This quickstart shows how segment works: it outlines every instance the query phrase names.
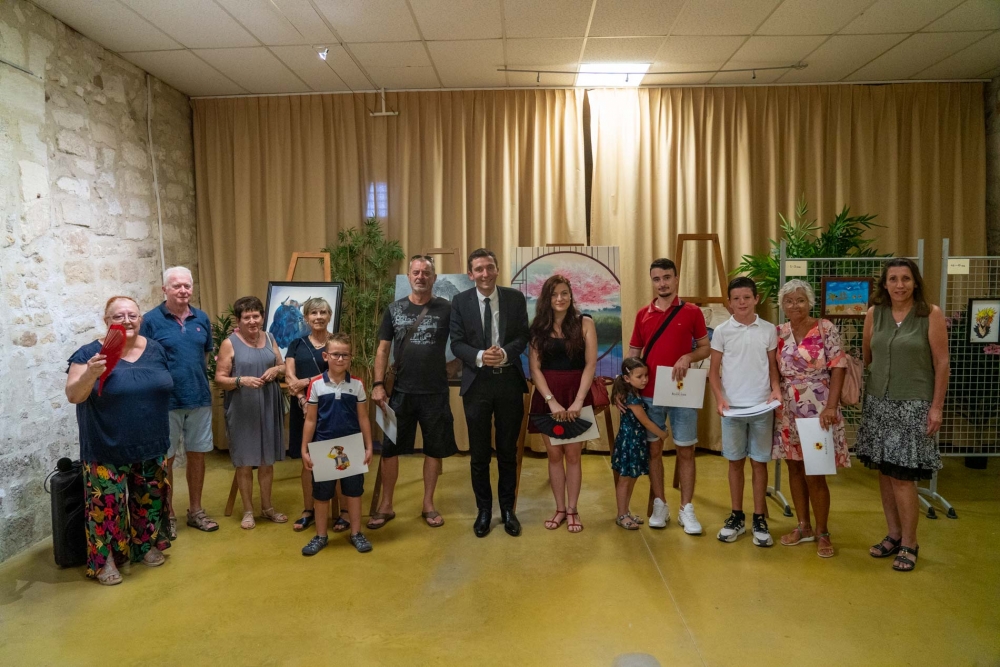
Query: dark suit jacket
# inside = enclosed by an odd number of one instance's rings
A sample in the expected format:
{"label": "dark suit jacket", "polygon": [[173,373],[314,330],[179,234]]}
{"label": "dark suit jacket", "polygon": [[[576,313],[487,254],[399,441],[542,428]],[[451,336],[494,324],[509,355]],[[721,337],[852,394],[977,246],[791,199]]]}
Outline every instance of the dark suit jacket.
{"label": "dark suit jacket", "polygon": [[[451,348],[456,357],[462,360],[463,368],[460,395],[464,395],[478,377],[480,369],[476,362],[479,351],[490,348],[490,343],[485,340],[476,289],[474,287],[455,296],[452,301],[452,311],[450,325]],[[507,356],[508,361],[524,383],[524,377],[520,356],[527,346],[529,338],[529,327],[525,296],[520,291],[510,288],[497,286],[500,298],[499,341]],[[523,391],[527,392],[526,382]]]}

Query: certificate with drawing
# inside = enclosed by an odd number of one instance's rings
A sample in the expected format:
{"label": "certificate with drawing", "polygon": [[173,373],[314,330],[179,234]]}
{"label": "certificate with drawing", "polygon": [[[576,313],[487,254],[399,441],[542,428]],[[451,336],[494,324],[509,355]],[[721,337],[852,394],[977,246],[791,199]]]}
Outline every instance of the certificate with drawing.
{"label": "certificate with drawing", "polygon": [[309,444],[309,453],[313,462],[313,476],[316,481],[328,481],[368,472],[368,466],[364,463],[365,457],[365,448],[363,436],[360,432],[349,436],[335,439],[313,442]]}
{"label": "certificate with drawing", "polygon": [[834,439],[832,430],[822,429],[819,418],[796,418],[796,425],[801,445],[806,475],[829,475],[836,474]]}
{"label": "certificate with drawing", "polygon": [[675,381],[672,377],[673,367],[665,367],[661,366],[656,369],[656,381],[654,389],[653,404],[660,406],[702,408],[704,403],[705,391],[708,373],[707,369],[689,368],[683,380]]}

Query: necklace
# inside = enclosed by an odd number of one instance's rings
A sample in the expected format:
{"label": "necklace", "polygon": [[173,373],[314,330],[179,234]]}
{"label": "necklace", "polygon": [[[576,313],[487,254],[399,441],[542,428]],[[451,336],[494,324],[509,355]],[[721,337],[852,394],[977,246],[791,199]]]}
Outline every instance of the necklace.
{"label": "necklace", "polygon": [[324,332],[327,333],[322,342],[316,343],[312,333],[308,334],[308,338],[312,346],[316,349],[321,349],[325,347],[329,336],[328,332]]}
{"label": "necklace", "polygon": [[260,333],[259,329],[256,335],[251,341],[249,336],[241,332],[241,334],[245,340],[249,345],[256,348],[260,338]]}

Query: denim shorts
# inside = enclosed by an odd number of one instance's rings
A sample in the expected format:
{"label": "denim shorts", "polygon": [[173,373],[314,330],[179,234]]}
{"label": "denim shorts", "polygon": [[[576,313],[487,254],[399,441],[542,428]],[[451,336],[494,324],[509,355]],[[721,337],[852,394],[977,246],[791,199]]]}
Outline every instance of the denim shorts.
{"label": "denim shorts", "polygon": [[763,414],[746,417],[721,417],[723,457],[731,461],[740,461],[748,456],[754,461],[765,463],[770,462],[773,437],[773,426],[774,412],[770,411]]}
{"label": "denim shorts", "polygon": [[[647,413],[652,422],[666,431],[668,418],[670,428],[669,432],[676,446],[692,446],[698,443],[698,410],[693,408],[658,406],[652,404],[652,398],[642,397]],[[651,442],[658,441],[659,437],[647,431],[647,440]]]}
{"label": "denim shorts", "polygon": [[175,409],[169,411],[169,436],[170,444],[167,454],[167,458],[172,458],[181,451],[201,453],[211,452],[213,448],[212,417],[212,406],[207,406],[191,409]]}

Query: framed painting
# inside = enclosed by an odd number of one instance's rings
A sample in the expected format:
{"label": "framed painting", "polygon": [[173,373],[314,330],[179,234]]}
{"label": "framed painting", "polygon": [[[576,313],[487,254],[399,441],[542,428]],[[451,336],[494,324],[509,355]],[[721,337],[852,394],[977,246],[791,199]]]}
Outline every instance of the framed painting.
{"label": "framed painting", "polygon": [[821,285],[821,318],[848,318],[863,319],[871,302],[874,280],[870,277],[823,277]]}
{"label": "framed painting", "polygon": [[968,301],[968,315],[967,319],[969,324],[968,339],[970,343],[983,344],[1000,343],[1000,320],[997,319],[1000,312],[1000,298],[975,298]]}
{"label": "framed painting", "polygon": [[310,298],[322,298],[329,304],[332,311],[328,329],[331,333],[339,330],[339,324],[344,286],[342,282],[269,282],[265,307],[265,330],[274,336],[283,356],[293,340],[308,335],[311,329],[303,312],[303,306]]}

